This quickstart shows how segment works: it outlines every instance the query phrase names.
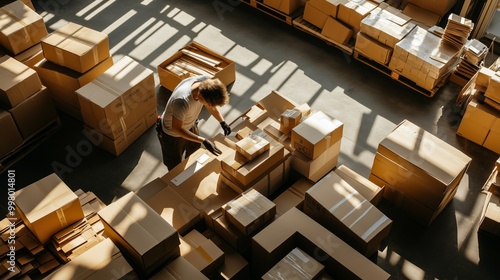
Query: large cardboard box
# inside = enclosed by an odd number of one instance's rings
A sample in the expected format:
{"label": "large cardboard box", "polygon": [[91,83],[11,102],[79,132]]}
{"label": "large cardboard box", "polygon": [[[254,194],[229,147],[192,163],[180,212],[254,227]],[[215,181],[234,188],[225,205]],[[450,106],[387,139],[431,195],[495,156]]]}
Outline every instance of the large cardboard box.
{"label": "large cardboard box", "polygon": [[43,52],[41,48],[41,44],[39,43],[35,45],[22,52],[17,55],[14,56],[15,59],[29,67],[32,68],[38,63],[44,59]]}
{"label": "large cardboard box", "polygon": [[247,251],[250,246],[251,242],[251,236],[247,235],[241,231],[224,216],[222,212],[221,215],[216,218],[213,222],[213,228],[214,232],[229,244],[233,248],[239,252],[243,252]]}
{"label": "large cardboard box", "polygon": [[336,143],[342,138],[343,128],[343,123],[338,120],[331,118],[322,112],[316,112],[303,121],[292,130],[291,138],[292,144],[296,150],[302,153],[311,159],[316,159],[325,151]]}
{"label": "large cardboard box", "polygon": [[129,279],[135,277],[137,277],[132,268],[115,244],[108,238],[107,238],[69,262],[62,266],[47,276],[43,278],[48,280],[67,279],[76,279],[80,280],[87,279]]}
{"label": "large cardboard box", "polygon": [[346,3],[350,0],[309,0],[310,4],[315,7],[319,10],[328,15],[336,19],[338,10],[340,4]]}
{"label": "large cardboard box", "polygon": [[[76,92],[76,90],[89,83],[103,73],[114,64],[111,56],[105,60],[90,70],[83,74],[67,68],[55,64],[50,62],[45,59],[41,61],[34,66],[34,69],[38,74],[43,85],[49,89],[50,94],[56,105],[58,109],[78,119],[82,119],[80,110],[80,106]],[[72,107],[74,111],[66,109],[65,106],[57,106],[57,105],[62,104]],[[78,114],[74,114],[73,112],[78,112]]]}
{"label": "large cardboard box", "polygon": [[141,119],[146,114],[156,108],[156,96],[153,72],[141,65],[137,61],[127,56],[125,56],[92,81],[80,88],[76,91],[82,114],[85,123],[90,126],[99,130],[106,136],[112,139],[115,139],[122,135],[125,130],[134,123]]}
{"label": "large cardboard box", "polygon": [[42,84],[36,72],[17,60],[9,56],[6,55],[0,58],[0,103],[8,108],[15,107],[27,98],[39,91],[42,87]]}
{"label": "large cardboard box", "polygon": [[120,248],[121,252],[129,258],[133,267],[139,271],[139,273],[147,275],[157,268],[165,262],[179,256],[179,238],[175,229],[141,199],[132,192],[128,193],[98,212],[98,214],[104,225],[106,235]]}
{"label": "large cardboard box", "polygon": [[65,228],[69,225],[84,218],[84,214],[77,195],[54,173],[53,173],[23,188],[16,191],[16,204],[18,212],[25,224],[43,245],[50,240],[53,234]]}
{"label": "large cardboard box", "polygon": [[107,34],[94,30],[72,22],[69,22],[42,39],[41,44],[45,58],[54,63],[74,70],[83,74],[110,56],[109,47],[109,43]]}
{"label": "large cardboard box", "polygon": [[381,202],[383,196],[383,192],[384,186],[379,186],[372,182],[368,179],[362,176],[356,172],[344,165],[341,165],[334,170],[335,173],[345,181],[366,199],[371,203],[376,206]]}
{"label": "large cardboard box", "polygon": [[248,189],[237,197],[230,201],[222,207],[225,216],[233,225],[246,235],[250,235],[259,229],[267,222],[274,218],[276,211],[276,205],[271,201],[259,192],[253,189]]}
{"label": "large cardboard box", "polygon": [[178,257],[155,274],[148,279],[153,280],[180,280],[178,279],[208,280],[209,279],[194,266],[188,261],[184,257]]}
{"label": "large cardboard box", "polygon": [[408,2],[429,11],[442,17],[443,16],[455,5],[457,1],[455,0],[442,0],[438,1],[432,0],[409,0]]}
{"label": "large cardboard box", "polygon": [[15,107],[9,110],[24,140],[27,139],[59,119],[53,103],[49,95],[48,89],[44,87],[35,94],[31,96]]}
{"label": "large cardboard box", "polygon": [[298,247],[311,256],[316,257],[320,251],[321,259],[317,259],[325,266],[325,272],[329,275],[336,279],[388,279],[392,276],[365,257],[328,230],[299,210],[292,207],[288,212],[278,218],[252,238],[252,257],[255,277],[260,277],[294,248]]}
{"label": "large cardboard box", "polygon": [[483,145],[486,148],[498,154],[500,154],[500,118],[497,117],[490,130],[487,136]]}
{"label": "large cardboard box", "polygon": [[40,40],[48,34],[43,18],[29,7],[20,1],[15,1],[0,8],[0,44],[15,55],[23,51],[40,42]]}
{"label": "large cardboard box", "polygon": [[292,152],[292,161],[291,166],[294,170],[303,175],[311,181],[316,182],[320,179],[330,171],[337,165],[341,146],[341,139],[334,144],[334,145],[329,148],[318,157],[313,160],[301,153],[297,151]]}
{"label": "large cardboard box", "polygon": [[[173,91],[175,88],[183,79],[201,74],[202,73],[196,69],[207,67],[206,61],[209,61],[209,70],[202,72],[211,77],[220,79],[223,84],[227,86],[235,81],[236,77],[235,63],[231,60],[224,57],[213,51],[201,44],[193,41],[184,47],[175,54],[157,66],[161,86]],[[181,66],[186,68],[167,69],[179,59],[188,56],[188,60],[191,59],[191,62],[187,63],[183,62]],[[195,57],[201,57],[201,59],[192,60],[193,55]],[[191,53],[192,55],[186,54],[186,51]]]}
{"label": "large cardboard box", "polygon": [[294,248],[281,260],[267,272],[263,275],[262,279],[269,280],[275,279],[279,279],[285,275],[289,279],[302,279],[306,280],[318,278],[323,272],[325,266],[300,249],[298,248]]}
{"label": "large cardboard box", "polygon": [[495,110],[487,105],[479,103],[475,98],[468,103],[463,117],[457,130],[457,134],[471,141],[480,145],[483,145],[492,127],[496,120],[500,118],[500,114]]}
{"label": "large cardboard box", "polygon": [[196,230],[192,230],[187,234],[179,239],[181,240],[180,248],[180,255],[184,258],[206,276],[211,276],[216,270],[219,267],[224,263],[224,252],[219,248],[209,239],[204,236]]}
{"label": "large cardboard box", "polygon": [[145,185],[134,193],[145,202],[156,212],[171,225],[176,229],[179,234],[183,235],[193,228],[196,224],[202,220],[201,213],[175,191],[165,182],[159,178],[157,178]]}
{"label": "large cardboard box", "polygon": [[369,15],[361,21],[360,30],[363,33],[385,45],[394,48],[396,44],[404,38],[415,26],[415,24],[410,22],[411,18],[405,15],[401,11],[391,7],[383,9],[377,8]]}
{"label": "large cardboard box", "polygon": [[289,15],[293,13],[295,11],[302,6],[303,2],[300,0],[264,0],[263,3],[279,11]]}
{"label": "large cardboard box", "polygon": [[330,172],[306,192],[304,204],[304,213],[311,217],[331,231],[361,253],[368,257],[376,253],[382,242],[388,235],[392,225],[392,221],[345,181],[334,172]]}
{"label": "large cardboard box", "polygon": [[403,13],[411,18],[413,22],[419,26],[420,27],[425,29],[438,24],[439,20],[440,20],[441,16],[420,7],[410,3],[408,4],[407,4],[403,10]]}
{"label": "large cardboard box", "polygon": [[383,65],[387,65],[389,63],[392,53],[392,48],[372,39],[360,32],[359,32],[356,38],[355,50],[359,52],[368,58],[373,60]]}
{"label": "large cardboard box", "polygon": [[361,1],[363,2],[355,1],[350,1],[346,3],[341,3],[338,10],[337,18],[355,30],[352,30],[356,33],[359,31],[361,23],[364,17],[368,16],[371,11],[375,9],[378,5],[370,1]]}
{"label": "large cardboard box", "polygon": [[23,143],[23,139],[13,119],[11,114],[7,111],[0,108],[0,130],[2,133],[0,144],[0,159],[7,155]]}
{"label": "large cardboard box", "polygon": [[317,27],[321,29],[323,29],[328,17],[328,15],[317,7],[313,6],[309,0],[308,2],[306,2],[304,11],[303,15],[303,19]]}
{"label": "large cardboard box", "polygon": [[321,34],[341,44],[346,44],[351,38],[353,34],[353,32],[350,28],[339,21],[330,16],[329,16],[326,21],[324,26],[321,32]]}

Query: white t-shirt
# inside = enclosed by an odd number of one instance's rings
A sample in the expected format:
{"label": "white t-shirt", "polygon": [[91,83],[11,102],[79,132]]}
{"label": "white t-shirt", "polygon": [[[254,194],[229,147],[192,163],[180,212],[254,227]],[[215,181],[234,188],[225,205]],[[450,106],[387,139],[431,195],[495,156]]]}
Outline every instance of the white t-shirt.
{"label": "white t-shirt", "polygon": [[191,92],[191,87],[193,83],[206,80],[208,77],[202,75],[185,79],[179,83],[172,93],[172,94],[167,103],[164,111],[161,117],[163,121],[162,122],[163,131],[167,134],[176,137],[181,137],[173,132],[172,131],[172,115],[183,121],[183,127],[187,130],[192,128],[200,113],[203,107],[202,103],[195,100],[194,99]]}

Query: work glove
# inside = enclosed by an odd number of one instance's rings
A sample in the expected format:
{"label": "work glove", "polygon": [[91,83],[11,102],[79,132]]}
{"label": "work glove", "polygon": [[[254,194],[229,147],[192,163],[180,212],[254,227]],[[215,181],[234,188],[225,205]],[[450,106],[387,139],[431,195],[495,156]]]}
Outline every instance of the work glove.
{"label": "work glove", "polygon": [[226,136],[230,134],[231,133],[231,129],[229,125],[224,121],[223,121],[221,122],[220,123],[220,124],[224,132],[225,137]]}
{"label": "work glove", "polygon": [[216,147],[214,143],[213,143],[207,139],[206,138],[203,142],[203,144],[207,150],[208,150],[213,154],[217,156],[221,154],[222,152]]}

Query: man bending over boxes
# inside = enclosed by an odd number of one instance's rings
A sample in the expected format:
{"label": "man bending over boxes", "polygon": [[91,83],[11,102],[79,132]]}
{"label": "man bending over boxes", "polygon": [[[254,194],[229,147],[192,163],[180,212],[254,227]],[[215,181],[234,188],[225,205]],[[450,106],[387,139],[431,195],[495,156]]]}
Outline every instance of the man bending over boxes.
{"label": "man bending over boxes", "polygon": [[218,78],[212,79],[203,75],[187,78],[180,82],[174,90],[166,105],[164,112],[158,119],[157,124],[158,137],[161,145],[163,160],[164,164],[171,170],[182,161],[182,155],[186,151],[186,157],[190,155],[204,144],[205,148],[214,154],[218,156],[221,152],[212,142],[199,135],[199,131],[197,126],[199,114],[204,106],[220,123],[225,135],[229,135],[231,132],[229,125],[225,122],[223,117],[218,108],[228,103],[229,97],[226,87]]}

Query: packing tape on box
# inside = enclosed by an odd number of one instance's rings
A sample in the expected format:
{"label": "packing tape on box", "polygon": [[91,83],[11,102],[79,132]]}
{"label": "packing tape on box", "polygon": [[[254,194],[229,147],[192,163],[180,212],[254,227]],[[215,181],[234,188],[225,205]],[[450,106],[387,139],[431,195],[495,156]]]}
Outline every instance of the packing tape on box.
{"label": "packing tape on box", "polygon": [[0,13],[1,13],[5,14],[11,18],[12,18],[17,22],[24,26],[25,27],[29,26],[30,25],[26,23],[20,18],[19,18],[13,14],[6,10],[2,8],[0,8]]}
{"label": "packing tape on box", "polygon": [[[127,114],[126,104],[124,99],[122,95],[123,94],[119,89],[115,88],[111,85],[101,80],[99,77],[93,80],[93,81],[96,85],[100,87],[119,98],[120,100],[120,104],[118,105],[122,108],[123,116]],[[115,112],[118,112],[113,108],[111,109]]]}
{"label": "packing tape on box", "polygon": [[364,240],[367,238],[377,229],[384,223],[390,219],[386,216],[384,214],[383,216],[378,219],[380,220],[378,220],[360,237]]}
{"label": "packing tape on box", "polygon": [[353,207],[348,213],[344,215],[345,216],[340,219],[340,221],[346,220],[345,219],[357,210],[358,210],[360,206],[364,204],[364,203],[368,201],[365,199],[358,204],[359,205],[353,206]]}
{"label": "packing tape on box", "polygon": [[64,210],[60,208],[57,211],[56,209],[56,214],[58,219],[60,223],[63,228],[67,227],[67,222],[66,218],[64,214]]}
{"label": "packing tape on box", "polygon": [[257,197],[258,199],[258,194],[252,195],[248,193],[242,193],[241,196],[243,198],[249,202],[251,204],[260,209],[264,209],[257,203],[256,202]]}
{"label": "packing tape on box", "polygon": [[240,211],[244,212],[254,218],[256,218],[258,217],[256,213],[241,203],[235,200],[228,203],[228,204],[231,208],[227,210],[228,213],[234,216],[238,214]]}
{"label": "packing tape on box", "polygon": [[197,246],[196,248],[196,252],[204,259],[209,263],[212,263],[213,261],[213,259],[205,249],[201,246]]}
{"label": "packing tape on box", "polygon": [[[305,270],[300,264],[289,255],[288,255],[284,258],[284,262],[288,264],[289,266],[294,268],[294,270],[302,275],[304,279],[313,279],[313,275],[312,275]],[[304,261],[304,259],[299,257],[304,263],[307,263],[309,261]]]}

